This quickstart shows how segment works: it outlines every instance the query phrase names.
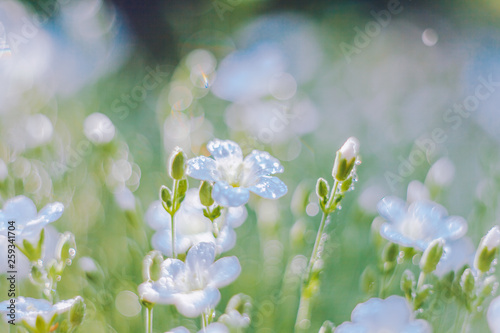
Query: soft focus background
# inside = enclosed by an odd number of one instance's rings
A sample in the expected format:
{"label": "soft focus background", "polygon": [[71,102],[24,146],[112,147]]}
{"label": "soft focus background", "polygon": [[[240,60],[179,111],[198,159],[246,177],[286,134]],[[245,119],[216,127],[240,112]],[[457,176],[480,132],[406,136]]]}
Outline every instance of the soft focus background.
{"label": "soft focus background", "polygon": [[[248,221],[237,230],[238,244],[229,254],[238,255],[244,271],[236,282],[223,289],[218,311],[224,311],[228,298],[241,291],[253,297],[253,322],[248,332],[292,332],[297,308],[300,273],[310,255],[320,217],[313,186],[318,177],[330,178],[335,152],[349,135],[360,138],[362,162],[358,169],[359,180],[328,228],[331,238],[326,247],[322,292],[314,306],[311,333],[327,319],[339,324],[348,319],[354,306],[370,297],[360,290],[359,277],[368,263],[375,262],[376,252],[370,234],[378,200],[390,194],[406,198],[408,184],[413,180],[439,185],[438,200],[451,214],[466,217],[474,245],[499,220],[500,144],[500,2],[493,0],[467,2],[441,1],[293,1],[281,0],[143,1],[61,0],[22,1],[0,0],[0,202],[21,193],[33,199],[39,208],[52,201],[64,202],[66,212],[53,226],[60,232],[68,230],[76,235],[77,256],[57,288],[62,299],[83,295],[89,311],[80,332],[143,332],[143,316],[136,294],[141,278],[141,260],[150,249],[151,228],[144,223],[144,212],[157,197],[160,185],[168,184],[166,160],[173,147],[181,146],[190,157],[206,153],[205,144],[214,137],[237,141],[246,154],[253,149],[267,150],[283,162],[289,193],[279,201],[250,200]],[[155,331],[163,332],[180,324],[195,330],[200,321],[180,319],[170,307],[155,308]],[[443,323],[438,332],[445,332],[457,315],[456,309],[443,306],[437,313]],[[473,321],[473,332],[488,332],[483,317]],[[21,295],[34,295],[27,278],[19,286]],[[426,176],[432,164],[443,160],[430,176]],[[390,293],[402,294],[395,284]],[[3,291],[7,283],[2,277],[0,284]]]}

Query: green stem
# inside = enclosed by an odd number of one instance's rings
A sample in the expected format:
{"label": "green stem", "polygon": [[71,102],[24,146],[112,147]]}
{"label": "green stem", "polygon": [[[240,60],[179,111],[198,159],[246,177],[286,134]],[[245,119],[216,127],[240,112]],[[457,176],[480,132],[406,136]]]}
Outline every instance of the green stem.
{"label": "green stem", "polygon": [[[328,202],[323,213],[311,256],[306,270],[302,278],[301,293],[295,327],[296,332],[306,332],[308,328],[310,320],[311,309],[310,305],[312,297],[314,296],[308,289],[312,275],[315,263],[320,259],[321,255],[320,249],[324,246],[324,231],[329,216],[337,207],[332,207],[336,194],[339,183],[336,179],[335,181]],[[319,281],[317,288],[319,288]]]}
{"label": "green stem", "polygon": [[426,274],[422,271],[421,271],[418,279],[417,286],[417,291],[421,291],[420,290],[422,287],[425,280]]}
{"label": "green stem", "polygon": [[175,260],[177,257],[176,251],[175,234],[175,222],[174,217],[177,210],[178,209],[177,204],[178,183],[178,181],[174,179],[173,184],[173,192],[172,211],[170,212],[171,220],[171,240],[172,252],[172,256]]}
{"label": "green stem", "polygon": [[147,306],[146,309],[146,333],[153,333],[153,307]]}

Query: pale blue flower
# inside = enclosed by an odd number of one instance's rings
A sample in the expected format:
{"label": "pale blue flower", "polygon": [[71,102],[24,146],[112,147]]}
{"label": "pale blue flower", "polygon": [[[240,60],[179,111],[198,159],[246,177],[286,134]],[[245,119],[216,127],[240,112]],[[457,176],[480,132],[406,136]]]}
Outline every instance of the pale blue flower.
{"label": "pale blue flower", "polygon": [[380,215],[388,221],[380,227],[380,234],[390,241],[406,247],[413,247],[422,251],[426,249],[430,242],[436,239],[441,238],[446,241],[459,239],[467,233],[467,223],[462,217],[456,216],[449,216],[445,208],[439,204],[429,201],[417,201],[408,205],[404,200],[390,196],[382,199],[378,204],[377,208]]}
{"label": "pale blue flower", "polygon": [[456,271],[466,265],[472,266],[474,258],[475,250],[474,244],[469,237],[463,237],[457,240],[446,241],[444,246],[443,253],[442,257],[433,273],[440,277],[451,271]]}
{"label": "pale blue flower", "polygon": [[39,235],[40,231],[47,225],[55,221],[60,218],[64,210],[64,207],[62,203],[56,202],[48,204],[37,214],[37,208],[31,199],[21,195],[8,200],[4,205],[3,210],[0,210],[0,231],[2,235],[6,235],[6,230],[9,226],[8,221],[14,221],[15,228],[16,240],[19,244],[24,239],[32,240]]}
{"label": "pale blue flower", "polygon": [[236,207],[247,203],[249,199],[250,191],[255,193],[262,197],[270,199],[276,199],[283,196],[287,193],[287,187],[281,180],[276,177],[270,175],[284,172],[283,167],[278,160],[266,152],[255,150],[243,159],[241,148],[235,142],[228,140],[220,140],[216,139],[208,143],[207,148],[214,158],[212,159],[204,156],[200,156],[189,160],[187,163],[186,173],[193,178],[201,180],[215,182],[212,194],[213,198],[219,205],[227,207]]}
{"label": "pale blue flower", "polygon": [[[42,299],[37,299],[26,297],[18,297],[15,301],[15,318],[16,322],[25,321],[29,326],[36,327],[36,317],[41,316],[48,324],[54,315],[66,313],[70,310],[77,301],[82,301],[82,297],[78,296],[72,299],[61,301],[55,304],[51,304],[49,301]],[[9,311],[6,307],[10,305],[10,300],[7,300],[0,303],[0,311],[3,315],[4,319],[6,322],[11,319],[8,315]]]}
{"label": "pale blue flower", "polygon": [[[247,215],[247,211],[244,206],[238,207],[231,207],[222,210],[221,216],[212,223],[208,218],[203,215],[203,206],[200,201],[197,189],[188,189],[186,196],[174,218],[176,225],[176,253],[185,253],[192,245],[202,242],[213,242],[216,246],[216,253],[220,254],[233,248],[236,243],[236,233],[233,229],[240,226],[246,219]],[[151,227],[157,231],[152,238],[152,244],[155,249],[161,251],[164,255],[171,256],[171,217],[165,210],[160,201],[156,201],[151,204],[146,213],[145,220]],[[217,226],[218,232],[214,235],[214,226]]]}
{"label": "pale blue flower", "polygon": [[365,302],[357,305],[352,312],[351,317],[351,322],[346,322],[342,324],[335,329],[335,333],[372,333],[387,332],[410,333],[428,333],[432,332],[432,328],[428,322],[424,320],[415,318],[406,299],[400,296],[393,295],[386,299],[372,298]]}
{"label": "pale blue flower", "polygon": [[489,326],[492,332],[493,333],[500,333],[500,296],[499,296],[494,299],[491,302],[487,312],[487,318]]}
{"label": "pale blue flower", "polygon": [[239,275],[242,269],[238,260],[235,256],[221,258],[215,262],[215,244],[202,242],[197,244],[190,249],[184,262],[177,259],[168,258],[161,265],[160,279],[152,282],[148,281],[141,284],[138,289],[142,299],[152,303],[165,304],[174,304],[179,312],[186,317],[197,317],[205,311],[216,306],[220,300],[221,295],[218,289],[231,284]]}

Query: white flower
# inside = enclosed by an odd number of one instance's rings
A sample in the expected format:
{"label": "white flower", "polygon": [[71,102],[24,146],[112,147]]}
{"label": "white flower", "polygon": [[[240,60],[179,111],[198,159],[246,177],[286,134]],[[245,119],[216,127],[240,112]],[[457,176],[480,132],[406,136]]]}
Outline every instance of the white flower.
{"label": "white flower", "polygon": [[85,120],[83,125],[84,127],[84,133],[88,140],[95,144],[104,144],[110,142],[114,138],[115,134],[115,127],[110,119],[105,115],[101,113],[96,112],[88,116]]}
{"label": "white flower", "polygon": [[500,226],[496,226],[491,229],[481,241],[479,248],[481,248],[485,247],[489,250],[491,251],[491,250],[500,246]]}
{"label": "white flower", "polygon": [[393,295],[386,299],[372,298],[367,301],[356,306],[351,315],[351,322],[345,322],[336,328],[335,333],[372,333],[387,332],[410,333],[421,333],[432,332],[432,328],[428,322],[424,320],[415,318],[406,299],[400,296]]}
{"label": "white flower", "polygon": [[216,139],[208,143],[207,148],[215,159],[208,158],[204,156],[200,156],[189,160],[187,164],[186,174],[196,179],[215,182],[212,194],[213,198],[219,205],[227,207],[235,207],[240,206],[248,202],[251,191],[265,198],[272,199],[276,199],[286,194],[287,190],[286,186],[281,180],[276,177],[269,175],[285,171],[279,161],[268,153],[255,150],[243,159],[241,148],[235,142],[228,140],[225,141]]}
{"label": "white flower", "polygon": [[215,244],[202,242],[195,245],[189,251],[184,262],[180,260],[168,258],[161,265],[160,278],[156,281],[142,283],[139,287],[139,294],[142,299],[152,303],[165,304],[174,304],[179,312],[186,317],[197,317],[207,309],[215,307],[220,300],[221,295],[218,289],[230,284],[239,276],[241,269],[238,259],[234,256],[221,258],[215,262]]}
{"label": "white flower", "polygon": [[348,161],[353,160],[351,159],[356,158],[359,154],[359,150],[360,144],[358,139],[354,137],[349,137],[343,145],[339,150],[343,158],[344,158]]}
{"label": "white flower", "polygon": [[424,184],[417,180],[413,180],[408,184],[407,193],[407,202],[410,203],[417,201],[430,200],[430,193],[428,189]]}
{"label": "white flower", "polygon": [[21,245],[23,239],[32,239],[38,236],[40,232],[46,225],[59,219],[63,212],[64,208],[62,203],[56,202],[48,204],[37,214],[37,208],[31,199],[21,195],[8,200],[4,205],[3,210],[0,210],[0,231],[2,235],[6,234],[6,230],[9,226],[8,221],[15,221],[15,226],[16,242]]}
{"label": "white flower", "polygon": [[430,186],[435,186],[444,187],[449,186],[452,182],[454,178],[455,172],[455,168],[453,163],[449,158],[443,157],[434,163],[429,170],[426,177],[425,183]]}
{"label": "white flower", "polygon": [[396,197],[389,196],[382,199],[379,203],[377,207],[379,214],[388,221],[380,227],[380,232],[381,236],[393,242],[406,247],[413,247],[423,251],[435,239],[442,238],[446,241],[459,239],[467,233],[467,223],[462,217],[456,216],[449,216],[445,208],[439,204],[429,201],[416,201],[407,206],[406,202]]}
{"label": "white flower", "polygon": [[[199,330],[198,333],[227,333],[231,332],[227,329],[227,327],[220,323],[212,323],[206,327],[206,329]],[[166,333],[190,333],[188,329],[182,326],[181,327],[177,327],[169,331],[165,332]]]}
{"label": "white flower", "polygon": [[475,249],[474,245],[469,237],[462,237],[461,239],[455,240],[446,241],[444,247],[443,255],[434,272],[437,276],[442,277],[447,273],[451,271],[456,271],[461,268],[466,264],[472,266],[474,257]]}
{"label": "white flower", "polygon": [[[16,322],[26,321],[27,324],[33,327],[36,327],[36,317],[41,316],[48,324],[54,315],[62,314],[70,310],[77,301],[82,301],[82,297],[78,296],[72,299],[61,301],[55,304],[51,304],[49,301],[41,299],[37,299],[26,297],[18,297],[15,301],[15,308],[16,306],[15,316]],[[8,317],[9,312],[7,308],[10,304],[10,300],[0,302],[0,310],[6,322],[12,318]]]}
{"label": "white flower", "polygon": [[135,197],[133,193],[126,186],[122,185],[117,188],[114,192],[114,196],[117,203],[120,207],[122,209],[125,211],[134,211],[135,209]]}
{"label": "white flower", "polygon": [[[203,215],[203,207],[200,201],[197,189],[189,189],[183,202],[179,210],[175,215],[176,237],[176,253],[185,253],[192,245],[202,242],[212,242],[216,244],[216,253],[219,254],[228,251],[233,248],[236,242],[236,234],[233,229],[239,227],[246,219],[247,215],[247,211],[244,206],[238,207],[232,207],[222,210],[221,216],[214,220],[214,225],[209,219]],[[171,217],[165,210],[160,201],[156,201],[151,204],[146,213],[145,220],[151,227],[157,231],[152,238],[153,247],[157,250],[161,251],[164,255],[171,256]],[[218,227],[218,234],[214,237],[214,226]]]}
{"label": "white flower", "polygon": [[487,318],[489,326],[492,332],[493,333],[500,333],[500,296],[499,296],[494,299],[491,302],[487,312]]}

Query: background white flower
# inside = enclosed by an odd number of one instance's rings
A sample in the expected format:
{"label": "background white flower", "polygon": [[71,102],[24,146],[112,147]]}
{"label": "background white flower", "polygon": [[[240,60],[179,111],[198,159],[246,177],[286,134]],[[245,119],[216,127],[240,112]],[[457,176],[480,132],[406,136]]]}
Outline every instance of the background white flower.
{"label": "background white flower", "polygon": [[179,312],[186,317],[196,317],[209,308],[215,307],[220,300],[221,295],[218,289],[232,283],[239,275],[242,269],[238,260],[235,256],[221,258],[215,262],[215,244],[202,242],[197,244],[190,249],[184,262],[177,259],[168,258],[161,265],[161,277],[156,281],[142,283],[139,287],[139,294],[141,298],[152,303],[165,304],[174,304]]}
{"label": "background white flower", "polygon": [[467,231],[467,223],[462,217],[456,216],[449,216],[445,208],[439,204],[429,201],[420,201],[414,202],[409,205],[400,198],[390,196],[382,199],[379,203],[377,207],[379,214],[388,221],[380,227],[380,234],[385,238],[393,242],[406,247],[414,247],[420,250],[425,250],[430,242],[441,237],[445,240],[455,240],[465,235]]}
{"label": "background white flower", "polygon": [[[200,333],[229,333],[229,331],[226,326],[220,323],[213,323],[209,325],[208,325],[205,330],[203,329],[197,332]],[[182,326],[181,327],[177,327],[169,331],[168,331],[164,333],[190,333],[188,329]]]}
{"label": "background white flower", "polygon": [[345,322],[336,328],[335,333],[372,333],[387,332],[410,333],[419,333],[432,332],[432,328],[428,322],[424,320],[415,318],[406,299],[400,296],[393,295],[386,299],[372,298],[365,302],[357,305],[354,309],[351,315],[351,322]]}
{"label": "background white flower", "polygon": [[213,159],[202,156],[196,157],[187,161],[186,174],[196,179],[215,182],[212,194],[213,198],[219,205],[227,207],[236,207],[245,204],[249,199],[249,190],[265,198],[272,199],[276,199],[281,197],[287,193],[287,186],[278,178],[270,175],[277,173],[282,173],[284,170],[279,161],[268,153],[255,150],[243,159],[241,148],[235,142],[228,140],[220,140],[216,139],[208,143],[207,148],[214,158]]}
{"label": "background white flower", "polygon": [[[185,253],[192,245],[202,242],[212,242],[216,244],[216,253],[219,254],[227,251],[233,248],[236,242],[236,235],[234,228],[239,227],[246,219],[247,215],[247,211],[245,207],[231,207],[222,210],[221,216],[213,221],[219,230],[218,235],[214,236],[214,227],[209,219],[203,215],[203,207],[200,201],[197,189],[189,189],[183,202],[179,210],[175,215],[176,229],[176,253]],[[157,231],[152,238],[152,244],[155,249],[161,251],[164,255],[171,256],[171,217],[165,210],[160,201],[156,201],[151,204],[146,213],[145,219],[150,226]]]}
{"label": "background white flower", "polygon": [[441,277],[447,273],[451,271],[456,271],[461,268],[466,264],[472,267],[475,252],[475,248],[473,243],[469,237],[463,237],[457,240],[446,241],[444,247],[443,255],[436,268],[434,272],[437,276]]}
{"label": "background white flower", "polygon": [[64,210],[64,207],[62,203],[56,202],[48,204],[37,214],[37,208],[31,199],[21,195],[8,200],[4,205],[3,210],[0,211],[0,231],[3,235],[8,227],[8,221],[15,221],[16,235],[16,242],[22,244],[22,239],[28,239],[32,240],[33,237],[37,237],[40,232],[46,225],[55,221],[60,218]]}
{"label": "background white flower", "polygon": [[500,296],[492,300],[488,309],[487,314],[487,318],[489,326],[492,332],[493,333],[500,333]]}

